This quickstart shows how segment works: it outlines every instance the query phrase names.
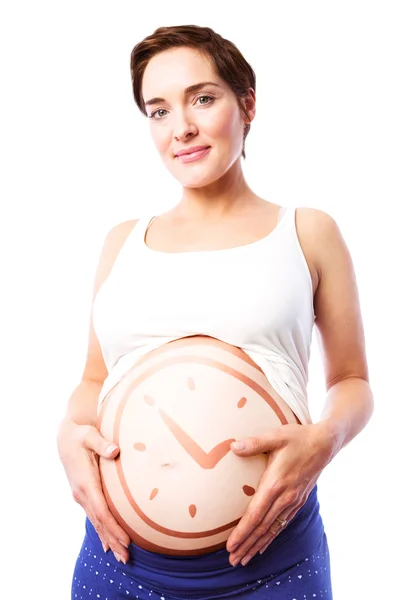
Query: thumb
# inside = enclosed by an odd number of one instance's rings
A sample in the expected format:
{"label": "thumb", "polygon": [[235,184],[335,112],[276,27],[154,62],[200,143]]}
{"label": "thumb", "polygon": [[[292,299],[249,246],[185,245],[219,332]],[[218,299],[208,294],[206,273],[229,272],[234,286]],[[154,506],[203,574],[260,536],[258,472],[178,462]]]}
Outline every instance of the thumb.
{"label": "thumb", "polygon": [[261,435],[242,439],[236,441],[231,444],[231,449],[237,454],[241,456],[251,456],[270,452],[279,448],[283,445],[283,440],[281,435],[279,429],[272,429]]}
{"label": "thumb", "polygon": [[118,445],[102,436],[96,427],[92,426],[88,426],[84,433],[82,442],[84,447],[88,449],[92,450],[100,456],[104,458],[114,458],[118,455],[119,451]]}

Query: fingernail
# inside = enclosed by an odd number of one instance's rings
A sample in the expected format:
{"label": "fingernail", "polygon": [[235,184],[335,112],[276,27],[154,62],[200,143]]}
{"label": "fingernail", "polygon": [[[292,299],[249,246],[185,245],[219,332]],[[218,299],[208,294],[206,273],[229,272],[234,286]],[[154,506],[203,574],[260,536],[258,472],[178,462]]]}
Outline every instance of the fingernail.
{"label": "fingernail", "polygon": [[123,562],[121,563],[126,564],[126,562],[124,558],[118,553],[115,552],[114,554],[116,559],[119,562]]}
{"label": "fingernail", "polygon": [[263,553],[269,545],[270,542],[268,542],[260,549],[259,553],[262,554],[263,554]]}
{"label": "fingernail", "polygon": [[240,441],[237,441],[232,443],[233,448],[237,450],[241,450],[245,449],[245,445],[244,442]]}
{"label": "fingernail", "polygon": [[233,561],[232,566],[235,567],[236,567],[240,561],[240,557],[238,557]]}
{"label": "fingernail", "polygon": [[129,546],[125,543],[123,541],[119,540],[119,541],[124,547],[128,549]]}
{"label": "fingernail", "polygon": [[112,444],[110,445],[109,445],[106,451],[107,454],[112,454],[115,450],[117,447],[117,445],[116,444]]}
{"label": "fingernail", "polygon": [[252,557],[253,556],[248,556],[244,558],[243,559],[241,562],[242,566],[245,566],[249,561]]}
{"label": "fingernail", "polygon": [[102,542],[102,546],[105,553],[107,552],[109,548]]}

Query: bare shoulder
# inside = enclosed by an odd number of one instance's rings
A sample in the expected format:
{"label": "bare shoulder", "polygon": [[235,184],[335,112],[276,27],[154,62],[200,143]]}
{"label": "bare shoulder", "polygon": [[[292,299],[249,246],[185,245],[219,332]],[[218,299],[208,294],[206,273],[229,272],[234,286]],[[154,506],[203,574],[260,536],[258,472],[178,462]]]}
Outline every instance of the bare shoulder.
{"label": "bare shoulder", "polygon": [[317,269],[320,269],[319,259],[321,254],[326,248],[328,240],[326,235],[332,243],[334,237],[338,242],[341,237],[339,228],[334,218],[325,211],[311,207],[298,207],[296,210],[296,225],[299,238],[302,244],[304,243],[311,254],[311,258],[315,261]]}
{"label": "bare shoulder", "polygon": [[350,251],[335,219],[327,213],[319,209],[301,207],[296,212],[296,223],[299,240],[318,275],[318,283],[314,298],[315,323],[317,328],[317,335],[324,363],[327,387],[329,387],[342,378],[356,376],[368,380],[368,369],[365,348],[364,331],[356,276]]}
{"label": "bare shoulder", "polygon": [[330,227],[327,223],[331,218],[328,214],[321,210],[309,207],[297,207],[295,217],[298,239],[308,266],[313,286],[313,295],[315,296],[320,280],[319,246],[323,237],[321,233],[326,226]]}
{"label": "bare shoulder", "polygon": [[314,289],[315,294],[322,275],[322,271],[327,259],[332,259],[331,252],[335,246],[337,250],[347,251],[347,248],[337,223],[333,217],[325,211],[311,207],[296,207],[296,226],[298,237],[310,269],[315,284]]}

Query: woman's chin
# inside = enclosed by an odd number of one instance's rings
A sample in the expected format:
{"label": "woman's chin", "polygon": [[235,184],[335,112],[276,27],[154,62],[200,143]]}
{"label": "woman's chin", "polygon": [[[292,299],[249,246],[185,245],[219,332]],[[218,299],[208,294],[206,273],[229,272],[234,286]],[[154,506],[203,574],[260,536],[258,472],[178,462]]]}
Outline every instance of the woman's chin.
{"label": "woman's chin", "polygon": [[183,187],[188,188],[193,188],[204,187],[213,183],[219,179],[222,175],[220,172],[219,173],[207,171],[202,173],[201,172],[195,173],[194,172],[183,175],[182,172],[176,173],[178,172],[172,173],[176,180],[178,180]]}

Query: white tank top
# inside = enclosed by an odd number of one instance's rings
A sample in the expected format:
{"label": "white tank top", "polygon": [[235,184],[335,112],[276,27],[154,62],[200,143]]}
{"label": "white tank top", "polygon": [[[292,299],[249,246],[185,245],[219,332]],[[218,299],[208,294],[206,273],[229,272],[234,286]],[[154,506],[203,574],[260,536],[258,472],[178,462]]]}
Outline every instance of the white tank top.
{"label": "white tank top", "polygon": [[244,350],[265,373],[270,383],[291,408],[302,423],[311,423],[307,396],[308,366],[314,321],[312,280],[297,234],[295,223],[295,207],[281,208],[277,226],[269,235],[252,243],[227,249],[170,253],[150,249],[145,243],[145,235],[154,216],[143,216],[132,229],[118,255],[110,274],[97,293],[93,308],[93,324],[100,343],[105,363],[109,373],[100,392],[99,403],[122,377],[143,355],[164,344],[180,338],[199,334],[214,337]]}

